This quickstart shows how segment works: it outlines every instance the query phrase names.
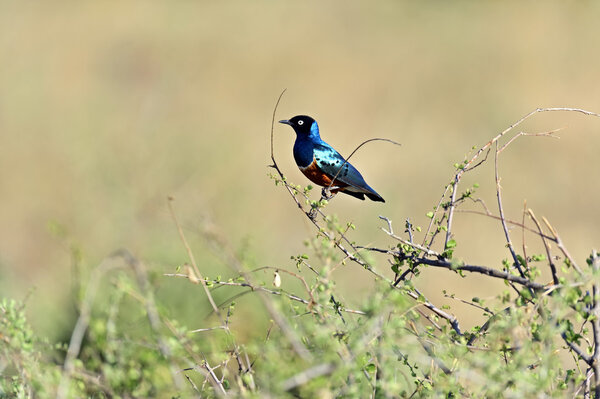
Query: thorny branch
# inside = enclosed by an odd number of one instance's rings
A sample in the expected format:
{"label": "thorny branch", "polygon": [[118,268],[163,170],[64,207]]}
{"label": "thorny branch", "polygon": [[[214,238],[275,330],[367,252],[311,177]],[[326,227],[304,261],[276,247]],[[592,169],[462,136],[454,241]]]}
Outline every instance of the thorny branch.
{"label": "thorny branch", "polygon": [[[217,286],[229,286],[250,288],[249,292],[258,291],[277,296],[284,296],[293,301],[301,303],[309,306],[312,302],[297,295],[292,294],[279,290],[272,290],[260,285],[252,285],[246,282],[225,281],[211,280],[205,280],[206,283]],[[177,273],[165,273],[164,276],[169,277],[189,278],[189,275]],[[342,308],[342,312],[365,315],[365,312],[358,310]],[[213,328],[214,329],[223,328],[221,326]],[[202,330],[208,330],[207,328]]]}
{"label": "thorny branch", "polygon": [[365,141],[364,141],[354,149],[350,155],[346,158],[327,188],[327,191],[331,189],[335,181],[343,169],[345,165],[349,162],[349,160],[361,147],[370,142],[377,141],[383,141],[388,142],[392,144],[400,146],[401,144],[395,141],[385,138],[373,138]]}
{"label": "thorny branch", "polygon": [[506,239],[507,245],[512,257],[514,262],[513,266],[518,270],[521,277],[525,278],[525,275],[523,271],[520,263],[513,246],[508,229],[504,213],[502,202],[501,190],[499,173],[498,166],[498,154],[499,156],[498,142],[496,142],[496,148],[494,160],[494,164],[496,185],[496,191],[497,197],[498,207],[502,228]]}
{"label": "thorny branch", "polygon": [[[506,218],[502,204],[500,177],[498,166],[498,155],[518,138],[524,136],[540,136],[553,137],[554,131],[530,134],[522,132],[517,133],[500,147],[499,140],[516,127],[535,114],[543,112],[564,111],[576,112],[600,118],[600,114],[576,108],[538,108],[523,117],[493,138],[476,152],[470,160],[464,162],[458,169],[451,183],[447,185],[436,207],[421,244],[415,244],[411,233],[408,240],[398,236],[393,232],[391,220],[380,216],[388,225],[388,229],[382,228],[385,233],[414,251],[409,254],[404,253],[400,250],[366,247],[354,244],[342,232],[341,239],[337,240],[321,226],[316,216],[326,217],[319,206],[308,212],[304,211],[297,194],[302,194],[307,201],[306,193],[300,193],[287,183],[284,175],[277,165],[273,153],[273,141],[271,140],[273,167],[277,170],[279,177],[298,206],[315,226],[321,235],[333,242],[346,257],[396,288],[397,283],[405,278],[408,273],[420,265],[424,265],[443,268],[457,272],[478,273],[523,286],[528,289],[532,296],[531,302],[539,295],[547,295],[559,291],[563,285],[559,284],[558,273],[548,246],[548,241],[554,242],[580,276],[583,274],[560,240],[556,232],[544,218],[551,235],[546,235],[531,210],[527,211],[537,227],[535,230],[525,225],[525,219],[520,223],[511,221]],[[444,255],[432,249],[433,240],[439,231],[431,233],[434,224],[446,221],[446,237],[444,243],[445,250],[452,236],[452,226],[458,203],[463,200],[457,201],[458,186],[464,173],[469,172],[486,161],[493,145],[495,146],[494,159],[496,188],[499,216],[492,215],[483,202],[486,212],[482,214],[500,221],[513,262],[514,267],[518,270],[519,275],[484,266],[470,265],[445,259]],[[542,240],[547,252],[553,285],[548,286],[534,281],[529,272],[525,273],[514,247],[509,233],[508,224],[519,226],[522,230],[534,232]],[[411,267],[394,281],[377,272],[360,254],[361,250],[373,251],[390,255],[401,261],[410,260]],[[594,368],[595,374],[599,376],[600,370],[597,359],[600,359],[600,325],[597,321],[594,329],[595,349],[593,356],[588,356],[563,333],[562,336],[566,344],[578,357]],[[432,312],[446,320],[458,334],[462,335],[457,318],[440,309],[424,298],[415,287],[405,291],[412,298],[423,303]],[[493,315],[483,327],[482,331],[486,330],[497,315]],[[441,219],[435,219],[442,206],[445,210]],[[596,383],[597,394],[600,398],[600,383]],[[447,204],[443,203],[450,191],[450,198]],[[478,336],[472,335],[469,344]],[[431,241],[426,245],[427,237],[431,237]],[[468,210],[463,212],[479,213]],[[525,253],[523,259],[527,262]]]}
{"label": "thorny branch", "polygon": [[556,267],[552,259],[551,251],[546,239],[543,234],[540,223],[539,223],[532,210],[528,208],[527,213],[534,222],[538,230],[547,255],[548,260],[552,275],[553,281],[555,285],[559,284],[559,281],[557,273]]}
{"label": "thorny branch", "polygon": [[[478,166],[486,160],[492,146],[508,133],[534,115],[539,113],[548,112],[575,112],[590,116],[600,117],[600,114],[593,112],[577,108],[561,107],[556,107],[552,108],[538,108],[530,112],[501,132],[484,145],[475,153],[471,159],[465,162],[458,169],[451,182],[445,188],[439,201],[434,210],[434,215],[431,219],[425,234],[424,235],[423,246],[435,222],[435,215],[437,215],[449,191],[451,191],[451,196],[447,210],[446,236],[444,244],[444,249],[447,245],[452,235],[452,226],[456,204],[456,198],[459,184],[464,173],[472,170]],[[486,153],[484,161],[478,162],[483,153]],[[433,242],[432,239],[430,246]]]}

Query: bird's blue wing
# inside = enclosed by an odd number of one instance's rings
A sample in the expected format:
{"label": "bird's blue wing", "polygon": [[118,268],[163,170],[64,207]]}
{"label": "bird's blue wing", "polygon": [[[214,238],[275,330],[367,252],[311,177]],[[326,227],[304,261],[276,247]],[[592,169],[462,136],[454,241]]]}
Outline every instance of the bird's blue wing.
{"label": "bird's blue wing", "polygon": [[371,192],[372,190],[367,184],[359,171],[343,158],[337,151],[327,144],[325,143],[315,145],[313,152],[316,163],[319,168],[332,179],[336,177],[333,186],[339,185],[335,181],[360,189]]}

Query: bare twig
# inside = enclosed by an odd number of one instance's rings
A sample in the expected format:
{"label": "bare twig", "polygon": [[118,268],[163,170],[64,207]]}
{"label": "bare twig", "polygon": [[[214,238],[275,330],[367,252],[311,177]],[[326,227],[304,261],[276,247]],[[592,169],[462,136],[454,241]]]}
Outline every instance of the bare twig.
{"label": "bare twig", "polygon": [[346,158],[341,166],[338,170],[336,174],[331,181],[327,189],[330,190],[333,185],[334,181],[336,180],[343,168],[349,161],[349,160],[361,147],[370,142],[375,141],[383,141],[391,143],[396,145],[401,146],[401,144],[390,139],[384,138],[373,138],[365,141],[364,141],[354,149],[350,155]]}
{"label": "bare twig", "polygon": [[547,242],[542,233],[542,229],[540,224],[531,209],[528,209],[528,213],[531,218],[534,222],[540,234],[543,245],[544,245],[552,275],[553,281],[555,285],[559,284],[556,267],[553,261],[551,251]]}
{"label": "bare twig", "polygon": [[379,218],[386,221],[388,224],[389,231],[384,228],[380,229],[391,237],[398,241],[415,249],[423,252],[429,256],[441,257],[441,254],[426,247],[412,242],[404,239],[394,234],[393,230],[391,228],[391,220],[383,216],[379,216]]}
{"label": "bare twig", "polygon": [[498,146],[498,142],[496,142],[496,148],[494,161],[495,168],[496,190],[499,213],[502,226],[505,236],[507,242],[507,246],[510,252],[514,262],[514,265],[520,273],[521,277],[525,278],[525,275],[523,271],[519,260],[514,250],[506,222],[503,209],[501,191],[500,180],[498,166],[498,157],[499,153]]}
{"label": "bare twig", "polygon": [[280,94],[276,102],[275,106],[273,110],[271,128],[271,138],[270,143],[271,147],[271,159],[273,163],[273,167],[277,168],[277,164],[274,155],[274,142],[273,138],[274,134],[274,126],[276,113],[277,109],[282,97],[286,91],[288,89],[283,89],[283,90]]}
{"label": "bare twig", "polygon": [[[421,244],[424,247],[435,221],[435,218],[439,210],[440,209],[448,191],[453,184],[457,180],[455,179],[453,183],[448,184],[445,186],[444,191],[441,196],[437,204],[434,209],[434,211],[424,235],[423,236],[423,240]],[[435,236],[433,236],[427,248],[431,248]]]}
{"label": "bare twig", "polygon": [[[556,129],[554,130],[545,132],[533,133],[520,132],[508,140],[503,146],[498,149],[498,153],[501,153],[505,149],[513,142],[518,138],[522,136],[543,137],[549,137],[557,139],[559,139],[558,135],[557,137],[553,134],[563,129]],[[496,144],[498,143],[497,141]]]}
{"label": "bare twig", "polygon": [[577,264],[574,259],[569,253],[556,231],[546,218],[542,216],[542,220],[543,220],[547,227],[551,232],[554,238],[554,241],[563,254],[568,260],[569,262],[580,276],[582,276],[583,272]]}
{"label": "bare twig", "polygon": [[542,284],[535,282],[523,277],[514,275],[513,274],[482,266],[473,265],[457,264],[443,260],[437,260],[425,258],[414,258],[413,261],[416,264],[425,264],[431,266],[443,268],[455,271],[467,271],[482,274],[512,282],[526,287],[533,290],[544,290],[546,287]]}
{"label": "bare twig", "polygon": [[527,256],[525,233],[526,229],[525,224],[525,219],[527,207],[527,202],[525,199],[524,202],[522,216],[522,221],[521,225],[522,235],[522,248],[523,252],[524,266],[527,271],[527,272],[529,276],[530,271],[528,263]]}
{"label": "bare twig", "polygon": [[[250,292],[255,291],[259,291],[264,292],[268,294],[279,296],[284,296],[293,301],[299,302],[308,305],[311,303],[310,301],[295,295],[287,293],[281,290],[272,290],[264,287],[260,285],[252,285],[246,282],[221,281],[213,280],[207,280],[204,282],[209,282],[214,285],[225,286],[230,286],[245,287],[250,288]],[[341,310],[347,313],[351,313],[356,314],[363,315],[367,314],[365,312],[358,310],[344,308],[339,310]],[[175,273],[166,273],[162,276],[172,277],[189,278],[189,276],[185,274]],[[214,329],[221,328],[219,327],[214,327]],[[191,332],[195,332],[195,330]]]}
{"label": "bare twig", "polygon": [[[505,218],[505,222],[513,226],[519,227],[524,230],[528,231],[547,240],[551,241],[556,242],[553,237],[545,234],[540,234],[539,230],[537,230],[527,227],[523,222],[519,222]],[[460,213],[472,214],[485,216],[495,220],[501,221],[501,217],[498,216],[491,213],[482,212],[474,210],[456,209],[455,212]]]}
{"label": "bare twig", "polygon": [[405,226],[406,224],[406,228],[405,232],[408,234],[410,243],[413,243],[413,226],[408,217],[406,220]]}
{"label": "bare twig", "polygon": [[277,172],[282,182],[286,188],[288,192],[294,200],[299,208],[308,215],[308,213],[304,211],[304,208],[302,204],[298,199],[295,194],[295,188],[290,185],[287,181],[283,173],[279,167],[275,159],[274,154],[274,129],[275,117],[278,106],[283,95],[287,89],[284,89],[279,96],[276,102],[273,112],[272,116],[270,140],[271,152],[271,159],[273,163],[270,167],[274,168]]}
{"label": "bare twig", "polygon": [[444,294],[444,297],[456,300],[470,306],[474,307],[492,315],[492,317],[495,313],[492,310],[487,307],[482,306],[477,303],[460,298],[456,297],[453,295]]}
{"label": "bare twig", "polygon": [[281,268],[277,268],[269,266],[264,266],[262,267],[261,267],[251,271],[252,272],[256,272],[262,270],[269,269],[267,270],[272,270],[290,275],[294,277],[302,283],[305,290],[309,296],[310,298],[310,302],[308,303],[315,303],[315,300],[311,289],[305,278],[298,274]]}
{"label": "bare twig", "polygon": [[434,212],[434,217],[430,223],[425,236],[426,238],[429,233],[434,219],[450,187],[452,187],[452,192],[448,212],[447,228],[445,248],[451,236],[451,230],[455,208],[456,194],[458,190],[458,185],[463,174],[468,171],[479,165],[480,163],[472,166],[475,161],[485,152],[489,153],[492,145],[498,142],[499,139],[512,130],[537,113],[561,111],[580,113],[591,116],[600,117],[600,114],[578,108],[558,107],[552,108],[538,108],[527,114],[504,130],[479,149],[471,159],[463,164],[463,165],[456,173],[451,184],[447,185]]}
{"label": "bare twig", "polygon": [[203,364],[202,362],[202,367],[208,372],[209,378],[209,379],[211,383],[215,389],[215,392],[221,397],[227,397],[228,395],[222,383],[216,375],[213,368],[211,368],[208,362],[205,357]]}
{"label": "bare twig", "polygon": [[196,275],[199,279],[202,285],[206,295],[215,313],[219,318],[223,324],[225,324],[222,316],[204,280],[205,280],[197,265],[192,251],[189,245],[185,236],[174,211],[172,205],[174,198],[169,197],[167,202],[169,211],[178,231],[181,240],[185,248],[193,268]]}
{"label": "bare twig", "polygon": [[454,316],[440,309],[428,300],[416,289],[413,291],[406,291],[407,295],[414,299],[423,303],[423,305],[433,312],[437,315],[447,320],[451,326],[455,331],[459,335],[463,335],[462,331],[461,331],[458,319]]}
{"label": "bare twig", "polygon": [[200,391],[196,385],[190,377],[186,374],[184,374],[186,379],[187,379],[190,384],[190,385],[195,392],[200,393]]}
{"label": "bare twig", "polygon": [[594,373],[593,372],[593,368],[589,367],[586,372],[586,376],[584,381],[582,385],[583,385],[584,389],[584,399],[588,399],[590,398],[591,386],[591,378]]}
{"label": "bare twig", "polygon": [[469,346],[473,345],[475,341],[485,333],[490,327],[493,321],[497,320],[501,313],[504,314],[510,314],[512,307],[510,306],[506,308],[500,313],[500,312],[491,315],[487,320],[479,329],[476,334],[472,334],[468,341],[467,341],[466,345]]}
{"label": "bare twig", "polygon": [[206,328],[202,328],[189,331],[191,333],[204,332],[217,330],[221,329],[224,330],[227,328],[224,326],[215,326],[217,327]]}

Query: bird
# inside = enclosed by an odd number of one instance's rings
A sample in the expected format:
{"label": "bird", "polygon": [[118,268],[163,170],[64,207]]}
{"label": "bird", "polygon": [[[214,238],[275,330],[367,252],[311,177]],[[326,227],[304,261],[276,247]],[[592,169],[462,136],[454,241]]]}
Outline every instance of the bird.
{"label": "bird", "polygon": [[386,202],[373,188],[368,185],[359,171],[342,157],[338,151],[321,139],[318,124],[312,117],[304,115],[297,115],[288,120],[280,120],[279,123],[291,126],[297,134],[293,149],[294,159],[301,172],[310,180],[320,186],[331,188],[332,195],[339,192],[364,200],[365,196],[373,201]]}

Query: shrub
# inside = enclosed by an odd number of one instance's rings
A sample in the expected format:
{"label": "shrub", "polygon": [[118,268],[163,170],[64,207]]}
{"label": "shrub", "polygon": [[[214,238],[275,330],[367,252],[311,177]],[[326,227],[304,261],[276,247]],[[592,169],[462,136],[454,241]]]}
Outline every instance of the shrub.
{"label": "shrub", "polygon": [[[540,221],[531,209],[525,209],[521,222],[512,221],[503,211],[498,158],[519,136],[550,136],[554,132],[509,134],[522,122],[538,112],[567,111],[599,116],[578,109],[539,109],[522,118],[459,164],[436,206],[427,215],[430,224],[423,229],[406,220],[401,233],[395,232],[392,220],[380,217],[390,242],[386,247],[361,246],[349,238],[355,226],[326,213],[331,196],[326,187],[319,200],[310,200],[311,188],[290,184],[273,159],[275,185],[285,188],[297,207],[315,227],[315,234],[307,241],[308,253],[290,256],[296,270],[272,267],[250,270],[244,259],[214,230],[204,232],[204,239],[238,276],[229,280],[205,276],[194,260],[193,253],[168,201],[190,262],[165,277],[188,279],[207,299],[214,315],[207,327],[191,331],[170,317],[157,301],[144,264],[125,249],[115,252],[92,272],[69,345],[60,350],[65,354],[63,364],[52,364],[49,346],[36,338],[26,323],[22,305],[8,300],[2,301],[0,332],[3,371],[1,383],[2,396],[31,397],[141,397],[299,397],[306,398],[531,397],[600,396],[600,329],[598,287],[600,258],[594,250],[582,266],[568,252],[556,230],[545,217]],[[473,308],[485,321],[467,330],[447,306],[437,306],[420,291],[424,268],[437,268],[441,276],[450,272],[469,279],[474,275],[503,282],[503,288],[488,298],[442,293]],[[459,211],[473,212],[496,221],[503,235],[508,255],[501,265],[479,265],[455,258],[456,247],[465,244],[453,232],[453,222]],[[257,297],[269,317],[269,325],[261,337],[242,341],[231,321],[239,317],[233,300],[247,294]],[[332,272],[347,264],[359,265],[363,278],[375,281],[369,296],[353,309],[344,304]],[[497,212],[493,212],[476,196],[478,185],[461,189],[462,177],[484,163],[494,161]],[[544,253],[529,254],[515,246],[510,227],[517,227],[539,241]],[[132,308],[123,306],[124,298],[134,298],[133,311],[142,312],[146,320],[144,331],[134,334],[124,329]],[[93,308],[100,281],[108,274],[113,277],[108,309]],[[213,296],[218,287],[230,288],[232,299],[218,305]],[[373,263],[374,255],[388,259],[390,270],[382,270]],[[259,281],[257,271],[268,271],[272,281]],[[467,208],[469,203],[483,208]]]}

